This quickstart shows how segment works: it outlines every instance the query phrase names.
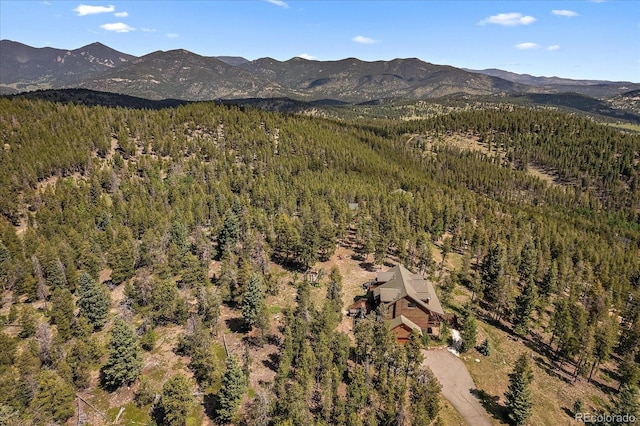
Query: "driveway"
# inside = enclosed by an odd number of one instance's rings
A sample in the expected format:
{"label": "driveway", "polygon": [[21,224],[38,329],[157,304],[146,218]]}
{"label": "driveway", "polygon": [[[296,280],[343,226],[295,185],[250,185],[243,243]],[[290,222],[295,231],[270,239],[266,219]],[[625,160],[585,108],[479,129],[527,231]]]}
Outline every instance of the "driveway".
{"label": "driveway", "polygon": [[470,391],[475,389],[475,385],[464,363],[457,357],[444,348],[435,350],[423,351],[424,357],[424,364],[430,368],[442,386],[442,394],[454,407],[461,415],[469,426],[491,426],[488,414],[477,398]]}

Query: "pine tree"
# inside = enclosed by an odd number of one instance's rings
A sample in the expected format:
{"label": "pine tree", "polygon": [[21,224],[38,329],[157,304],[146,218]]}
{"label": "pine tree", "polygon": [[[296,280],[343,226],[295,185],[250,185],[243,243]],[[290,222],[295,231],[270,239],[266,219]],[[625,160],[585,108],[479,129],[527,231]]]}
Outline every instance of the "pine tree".
{"label": "pine tree", "polygon": [[619,391],[624,386],[637,386],[640,381],[640,365],[635,361],[636,355],[634,352],[627,352],[618,366],[618,373],[620,377],[619,386]]}
{"label": "pine tree", "polygon": [[[636,386],[624,385],[620,390],[614,401],[611,411],[611,414],[615,416],[627,416],[628,418],[635,419],[640,416],[640,404],[638,401],[638,389]],[[635,420],[628,422],[615,422],[614,425],[634,425]]]}
{"label": "pine tree", "polygon": [[533,372],[529,354],[523,353],[517,360],[513,371],[509,376],[509,386],[505,394],[507,413],[508,417],[514,425],[524,425],[529,417],[531,416],[533,404],[530,385],[533,380]]}
{"label": "pine tree", "polygon": [[465,352],[475,347],[476,343],[477,335],[477,323],[473,309],[471,305],[466,305],[463,313],[462,330],[461,334],[462,340],[462,344],[461,351]]}
{"label": "pine tree", "polygon": [[140,354],[139,343],[131,326],[117,316],[108,346],[108,351],[109,357],[102,369],[104,384],[111,388],[117,388],[125,384],[133,382],[140,374],[142,367],[142,358]]}
{"label": "pine tree", "polygon": [[168,379],[163,386],[162,396],[160,402],[163,418],[163,424],[170,426],[181,426],[185,425],[188,413],[193,403],[192,388],[188,380],[182,374],[177,374]]}
{"label": "pine tree", "polygon": [[190,288],[195,288],[199,286],[204,285],[208,282],[206,271],[199,259],[194,255],[190,253],[186,253],[183,258],[182,278],[181,281],[183,287]]}
{"label": "pine tree", "polygon": [[4,290],[8,288],[9,269],[9,265],[11,256],[7,248],[0,239],[0,284]]}
{"label": "pine tree", "polygon": [[365,407],[370,390],[365,382],[365,375],[363,367],[358,364],[353,371],[349,373],[350,381],[347,387],[347,411],[348,415],[354,414],[359,415],[361,410]]}
{"label": "pine tree", "polygon": [[533,281],[529,281],[525,286],[521,294],[516,299],[516,305],[513,323],[515,332],[520,335],[526,335],[529,330],[529,326],[531,315],[535,307],[537,300],[537,292],[536,287]]}
{"label": "pine tree", "polygon": [[105,288],[97,282],[87,273],[82,273],[78,280],[78,288],[77,292],[78,298],[78,306],[80,310],[80,315],[86,317],[95,330],[101,328],[105,323],[109,308],[110,303],[108,294]]}
{"label": "pine tree", "polygon": [[221,302],[215,287],[211,286],[200,286],[196,295],[198,302],[198,313],[203,323],[211,328],[216,328],[220,314],[220,306]]}
{"label": "pine tree", "polygon": [[74,301],[71,292],[66,288],[55,288],[51,298],[51,316],[52,324],[56,324],[58,335],[62,340],[66,340],[71,337],[71,320],[73,319],[74,307]]}
{"label": "pine tree", "polygon": [[237,243],[240,235],[240,223],[236,214],[230,209],[226,214],[223,226],[218,236],[218,257],[222,258],[224,254],[233,249]]}
{"label": "pine tree", "polygon": [[298,251],[299,260],[302,267],[306,270],[308,269],[318,261],[319,237],[317,227],[310,218],[303,226],[301,238],[302,239],[302,243]]}
{"label": "pine tree", "polygon": [[530,282],[534,276],[537,271],[538,265],[537,251],[534,242],[529,239],[522,249],[520,256],[520,262],[518,268],[518,273],[522,281],[526,283]]}
{"label": "pine tree", "polygon": [[422,366],[418,371],[415,377],[412,379],[410,387],[410,407],[412,424],[417,425],[429,425],[437,417],[440,407],[439,403],[440,399],[439,396],[441,389],[441,385],[428,367]]}
{"label": "pine tree", "polygon": [[73,415],[74,411],[73,402],[75,396],[73,388],[60,377],[55,371],[49,370],[42,372],[39,379],[37,392],[31,403],[31,407],[38,412],[41,413],[57,422],[64,422]]}
{"label": "pine tree", "polygon": [[232,355],[227,358],[226,365],[226,371],[222,379],[222,383],[219,395],[219,403],[217,411],[217,416],[220,421],[225,422],[231,421],[239,406],[247,385],[245,376],[235,356]]}
{"label": "pine tree", "polygon": [[260,323],[265,307],[265,300],[264,302],[265,292],[264,285],[261,278],[255,273],[251,277],[247,290],[244,295],[241,308],[243,318],[249,330],[250,330],[256,325]]}
{"label": "pine tree", "polygon": [[111,253],[110,259],[110,264],[112,269],[111,278],[112,282],[116,285],[118,285],[132,277],[134,272],[134,266],[135,262],[134,257],[134,249],[133,244],[130,239],[123,237],[120,243],[117,243]]}
{"label": "pine tree", "polygon": [[63,287],[67,287],[67,281],[63,265],[59,258],[56,258],[49,261],[45,264],[45,271],[46,283],[52,288]]}

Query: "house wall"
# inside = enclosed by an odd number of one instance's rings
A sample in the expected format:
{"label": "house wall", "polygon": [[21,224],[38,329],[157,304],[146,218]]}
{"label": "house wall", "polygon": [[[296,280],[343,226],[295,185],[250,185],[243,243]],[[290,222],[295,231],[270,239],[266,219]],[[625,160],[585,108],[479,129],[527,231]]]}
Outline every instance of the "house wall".
{"label": "house wall", "polygon": [[395,302],[394,306],[389,308],[389,312],[393,318],[403,315],[424,330],[428,329],[429,318],[429,314],[417,306],[413,307],[409,307],[410,302],[406,297]]}
{"label": "house wall", "polygon": [[399,326],[392,330],[396,335],[398,340],[399,341],[404,340],[408,340],[408,339],[410,335],[410,331],[406,329],[406,328],[402,326]]}

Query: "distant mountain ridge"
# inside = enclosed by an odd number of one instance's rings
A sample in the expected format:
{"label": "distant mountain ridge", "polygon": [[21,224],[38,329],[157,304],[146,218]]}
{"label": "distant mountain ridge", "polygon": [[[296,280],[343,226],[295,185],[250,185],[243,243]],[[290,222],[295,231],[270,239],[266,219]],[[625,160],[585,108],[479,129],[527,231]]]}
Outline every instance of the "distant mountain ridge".
{"label": "distant mountain ridge", "polygon": [[534,76],[527,74],[520,74],[508,71],[497,69],[474,70],[465,68],[466,71],[492,76],[500,78],[517,83],[540,88],[545,88],[554,93],[563,92],[573,92],[599,98],[606,98],[621,94],[633,90],[640,89],[640,84],[625,81],[584,80],[555,77]]}
{"label": "distant mountain ridge", "polygon": [[69,86],[89,77],[117,67],[135,58],[135,56],[116,51],[98,42],[73,50],[66,50],[47,47],[41,48],[35,48],[20,43],[2,39],[0,43],[0,85],[10,85],[17,90],[31,90],[39,88],[55,88]]}
{"label": "distant mountain ridge", "polygon": [[284,97],[306,101],[329,100],[354,103],[393,98],[412,99],[434,98],[458,93],[471,95],[500,96],[519,94],[574,92],[600,98],[608,98],[630,90],[640,89],[640,84],[634,83],[576,81],[567,79],[525,76],[500,70],[471,71],[444,65],[436,65],[414,58],[370,62],[352,58],[333,61],[307,60],[299,57],[284,61],[264,57],[252,61],[236,56],[205,57],[183,49],[154,52],[138,57],[119,52],[99,43],[95,43],[73,50],[31,47],[11,40],[0,40],[0,93],[12,93],[37,89],[82,88],[123,94],[150,99],[177,99],[193,101],[217,99],[261,98]]}

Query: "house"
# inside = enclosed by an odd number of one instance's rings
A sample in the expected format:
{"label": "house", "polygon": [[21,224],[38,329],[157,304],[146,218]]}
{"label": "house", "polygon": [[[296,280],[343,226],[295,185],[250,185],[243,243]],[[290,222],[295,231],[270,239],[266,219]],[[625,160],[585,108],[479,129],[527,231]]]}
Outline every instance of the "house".
{"label": "house", "polygon": [[[447,316],[444,312],[436,294],[432,283],[424,278],[421,274],[414,274],[401,265],[397,265],[387,271],[378,273],[375,280],[368,284],[368,296],[367,311],[374,310],[380,305],[384,305],[388,314],[390,328],[396,335],[399,342],[404,343],[413,329],[433,337],[439,337],[442,322],[447,320]],[[363,306],[360,301],[359,307]]]}

